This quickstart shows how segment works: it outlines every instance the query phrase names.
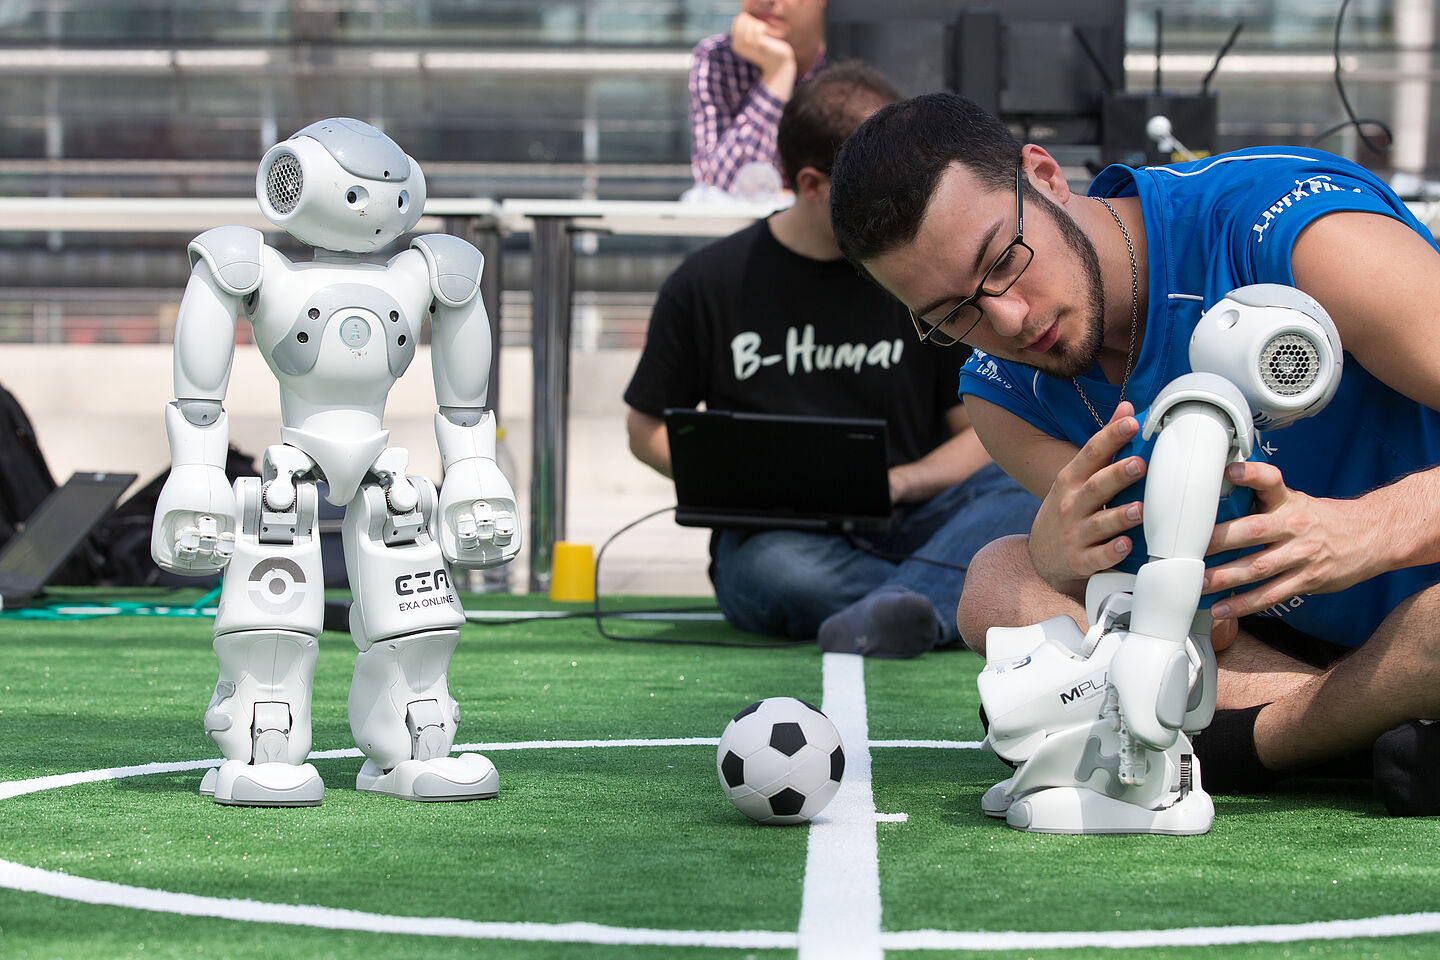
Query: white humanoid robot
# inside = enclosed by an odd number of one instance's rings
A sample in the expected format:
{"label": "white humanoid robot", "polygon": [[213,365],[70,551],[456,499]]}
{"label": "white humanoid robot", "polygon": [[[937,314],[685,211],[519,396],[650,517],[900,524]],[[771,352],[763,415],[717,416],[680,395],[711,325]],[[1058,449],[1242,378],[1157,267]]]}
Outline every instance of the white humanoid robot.
{"label": "white humanoid robot", "polygon": [[1152,445],[1144,487],[1143,535],[1146,560],[1134,573],[1106,571],[1089,579],[1085,599],[1088,633],[1066,616],[1019,628],[991,628],[987,633],[987,664],[977,680],[988,722],[986,745],[1016,767],[1014,775],[991,788],[982,799],[983,810],[1018,829],[1054,833],[1205,833],[1214,819],[1213,803],[1203,789],[1190,738],[1209,724],[1215,705],[1216,673],[1208,599],[1201,596],[1205,552],[1221,506],[1232,506],[1222,472],[1230,462],[1258,456],[1255,428],[1276,429],[1317,412],[1333,397],[1341,378],[1342,352],[1335,326],[1317,302],[1292,287],[1261,283],[1233,291],[1203,315],[1188,346],[1192,371],[1165,386],[1142,419],[1139,444]]}
{"label": "white humanoid robot", "polygon": [[[414,800],[459,800],[495,796],[499,777],[489,760],[475,753],[451,757],[459,713],[446,676],[464,617],[448,570],[495,566],[515,558],[521,543],[513,488],[495,464],[496,427],[486,404],[491,345],[489,322],[478,290],[484,259],[470,243],[448,235],[422,235],[383,265],[360,262],[359,255],[382,248],[415,226],[425,205],[425,182],[419,166],[378,129],[353,119],[331,119],[310,125],[263,155],[255,185],[265,217],[315,250],[312,262],[291,263],[251,227],[223,226],[201,234],[188,245],[192,271],[175,326],[174,373],[176,400],[165,409],[173,470],[158,499],[151,552],[163,570],[198,576],[225,572],[213,636],[220,674],[203,725],[226,759],[202,781],[201,791],[223,804],[284,806],[320,803],[324,784],[307,758],[311,745],[311,690],[324,608],[316,481],[325,481],[329,502],[346,507],[341,536],[353,601],[349,626],[359,651],[348,700],[351,730],[366,759],[357,788]],[[228,423],[222,406],[233,360],[236,316],[244,311],[257,346],[280,385],[282,440],[264,451],[262,477],[226,482]],[[406,475],[407,451],[388,445],[382,419],[387,393],[412,360],[427,315],[438,409],[434,424],[445,477],[438,497],[430,480]]]}

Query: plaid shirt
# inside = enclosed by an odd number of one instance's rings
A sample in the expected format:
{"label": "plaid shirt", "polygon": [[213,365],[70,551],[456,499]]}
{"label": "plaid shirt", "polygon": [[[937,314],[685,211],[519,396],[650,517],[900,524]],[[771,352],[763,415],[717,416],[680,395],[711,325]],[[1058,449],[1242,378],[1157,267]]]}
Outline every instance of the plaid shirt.
{"label": "plaid shirt", "polygon": [[[702,40],[693,50],[693,61],[688,80],[690,121],[692,129],[692,171],[696,182],[730,190],[741,167],[758,160],[778,166],[776,132],[784,103],[761,83],[761,69],[734,52],[728,34],[718,34]],[[806,74],[806,78],[823,66],[823,53]]]}

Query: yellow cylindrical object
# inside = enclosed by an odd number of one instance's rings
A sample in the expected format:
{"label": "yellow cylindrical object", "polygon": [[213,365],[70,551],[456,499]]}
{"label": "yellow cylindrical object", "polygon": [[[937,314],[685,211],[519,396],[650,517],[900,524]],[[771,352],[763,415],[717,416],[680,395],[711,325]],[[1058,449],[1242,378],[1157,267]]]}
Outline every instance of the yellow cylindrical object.
{"label": "yellow cylindrical object", "polygon": [[554,546],[551,581],[549,591],[549,600],[563,602],[592,602],[595,598],[594,584],[595,564],[593,548],[591,544],[557,541]]}

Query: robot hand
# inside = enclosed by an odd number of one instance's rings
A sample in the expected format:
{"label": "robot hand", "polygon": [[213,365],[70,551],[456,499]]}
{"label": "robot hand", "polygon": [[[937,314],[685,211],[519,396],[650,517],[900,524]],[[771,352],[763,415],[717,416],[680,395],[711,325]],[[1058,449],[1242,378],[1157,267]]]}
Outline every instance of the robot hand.
{"label": "robot hand", "polygon": [[440,494],[437,524],[442,553],[447,560],[463,568],[483,568],[497,566],[513,559],[520,550],[521,540],[515,496],[510,484],[492,459],[471,458],[450,465],[446,470]]}
{"label": "robot hand", "polygon": [[203,576],[222,572],[234,551],[239,510],[232,488],[223,470],[217,467],[203,464],[188,464],[174,467],[159,496],[152,533],[152,556],[160,567],[169,572],[193,576]]}
{"label": "robot hand", "polygon": [[152,557],[161,568],[169,572],[199,577],[223,571],[234,551],[236,534],[239,527],[239,504],[224,470],[228,440],[228,419],[217,401],[182,400],[169,403],[164,414],[173,467],[157,501],[151,541]]}
{"label": "robot hand", "polygon": [[437,522],[440,545],[445,559],[463,568],[487,568],[508,562],[520,552],[521,540],[514,490],[495,462],[496,428],[492,414],[475,410],[435,414],[436,434],[444,468]]}

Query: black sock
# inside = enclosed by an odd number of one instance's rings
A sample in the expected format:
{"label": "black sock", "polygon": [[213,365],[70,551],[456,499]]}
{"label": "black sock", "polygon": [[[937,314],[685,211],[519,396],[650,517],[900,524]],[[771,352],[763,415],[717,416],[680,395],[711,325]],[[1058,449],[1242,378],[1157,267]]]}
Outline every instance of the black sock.
{"label": "black sock", "polygon": [[1375,794],[1392,816],[1440,816],[1440,724],[1413,720],[1378,737],[1373,748]]}
{"label": "black sock", "polygon": [[1256,751],[1254,733],[1256,718],[1267,703],[1243,709],[1217,710],[1209,726],[1193,738],[1195,754],[1201,764],[1201,787],[1213,794],[1227,794],[1257,792],[1284,778],[1288,773],[1269,770],[1261,762]]}
{"label": "black sock", "polygon": [[1369,748],[1326,761],[1304,770],[1304,776],[1311,777],[1346,779],[1369,780],[1374,776],[1373,751]]}
{"label": "black sock", "polygon": [[941,641],[943,630],[933,604],[925,596],[898,585],[880,587],[822,622],[816,635],[820,649],[830,652],[852,653],[881,658],[909,658],[931,650]]}

